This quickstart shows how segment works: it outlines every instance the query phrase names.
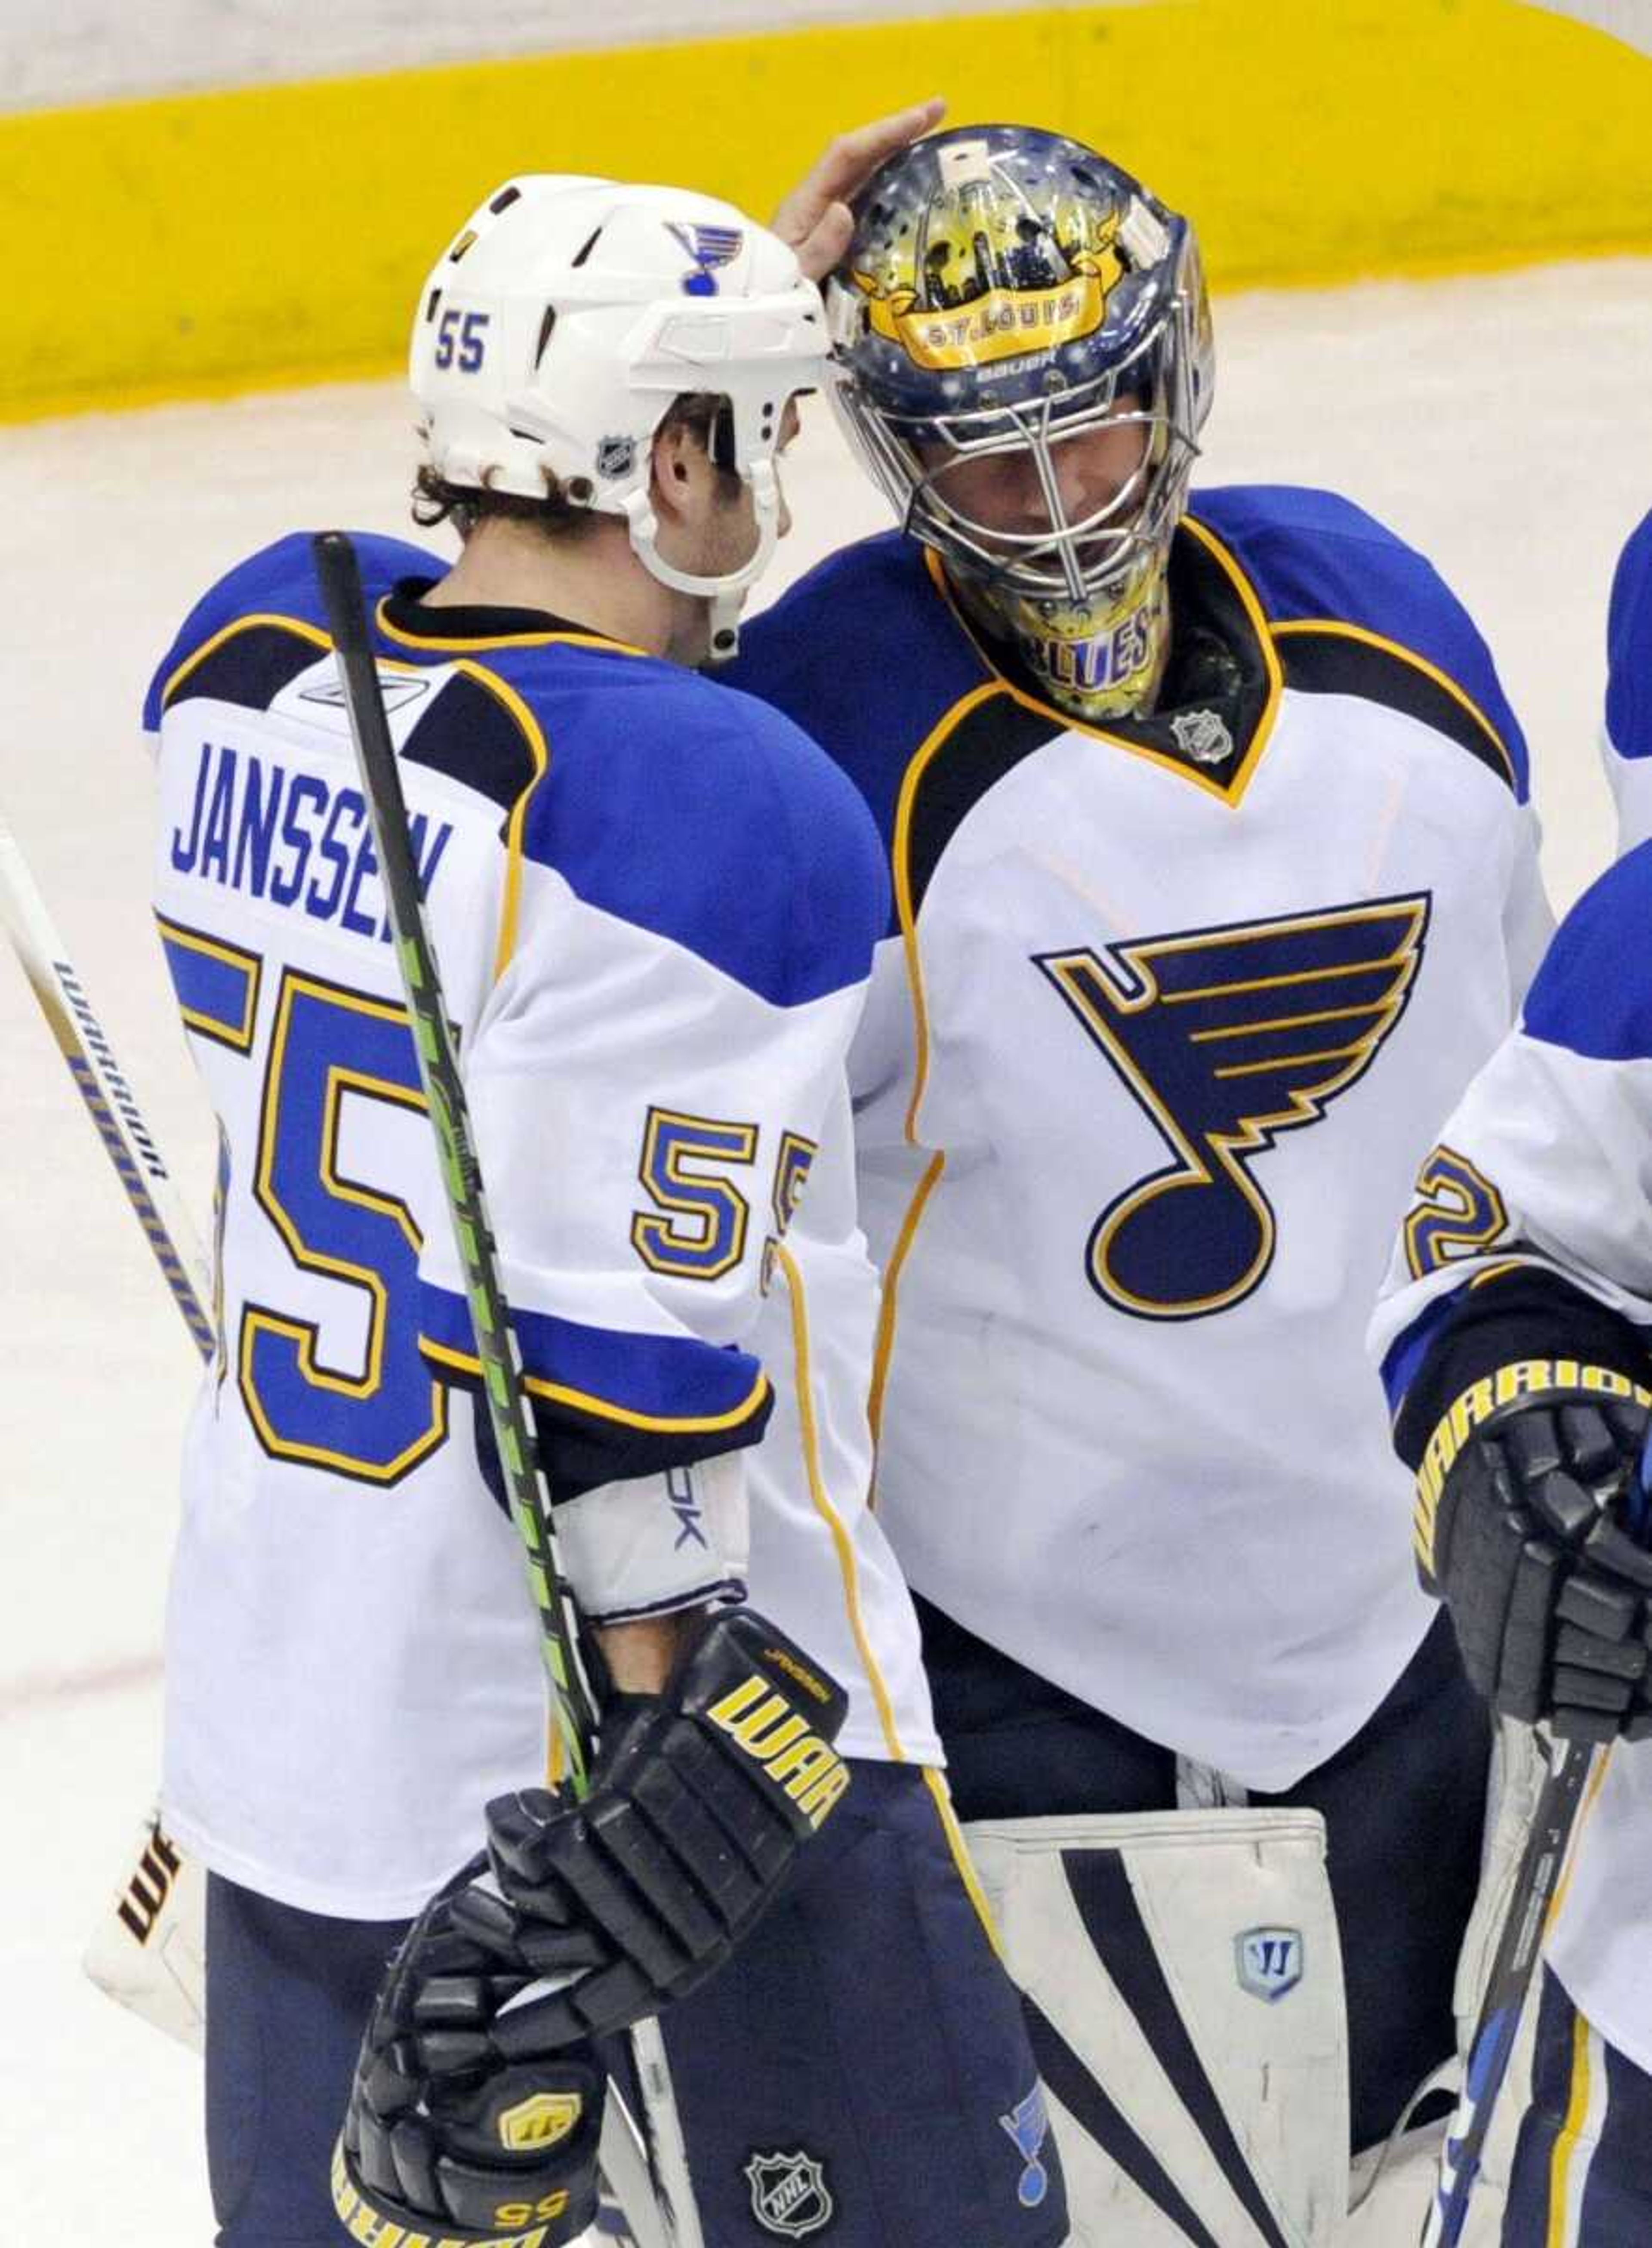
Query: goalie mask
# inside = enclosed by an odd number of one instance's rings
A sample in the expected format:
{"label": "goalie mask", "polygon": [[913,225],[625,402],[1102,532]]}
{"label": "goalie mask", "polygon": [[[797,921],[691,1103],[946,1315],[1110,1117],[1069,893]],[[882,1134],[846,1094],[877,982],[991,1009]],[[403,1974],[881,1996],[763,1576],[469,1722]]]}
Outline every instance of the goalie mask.
{"label": "goalie mask", "polygon": [[[787,400],[825,380],[827,345],[819,294],[787,245],[730,205],[689,190],[564,175],[526,175],[508,182],[474,214],[429,276],[414,322],[409,367],[427,460],[447,483],[543,499],[553,486],[570,504],[624,517],[636,555],[658,580],[710,602],[713,655],[732,655],[742,597],[772,558],[782,512],[774,460],[784,434]],[[660,555],[651,488],[652,438],[679,396],[709,394],[720,401],[710,447],[716,465],[740,477],[752,498],[755,533],[748,557],[719,574],[690,574]]]}
{"label": "goalie mask", "polygon": [[965,127],[916,143],[884,163],[856,200],[854,239],[826,294],[836,368],[833,402],[857,451],[899,511],[905,531],[938,552],[966,605],[1014,646],[1040,686],[1057,705],[1092,720],[1150,708],[1169,649],[1168,558],[1212,394],[1213,367],[1208,308],[1193,230],[1123,172],[1076,141],[1030,127]]}

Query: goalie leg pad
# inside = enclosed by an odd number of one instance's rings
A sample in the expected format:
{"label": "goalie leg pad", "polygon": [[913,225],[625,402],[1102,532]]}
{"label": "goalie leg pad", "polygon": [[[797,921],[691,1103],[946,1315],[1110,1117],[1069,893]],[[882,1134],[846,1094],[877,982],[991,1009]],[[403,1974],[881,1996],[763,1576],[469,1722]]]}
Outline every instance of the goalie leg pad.
{"label": "goalie leg pad", "polygon": [[1328,2248],[1342,2225],[1348,2178],[1347,2038],[1338,1935],[1324,1863],[1324,1821],[1314,1812],[1249,1809],[1017,1820],[971,1825],[968,1843],[1003,1934],[1008,1965],[1021,1988],[1067,2178],[1075,2248]]}
{"label": "goalie leg pad", "polygon": [[205,2044],[205,1937],[207,1881],[204,1868],[167,1836],[157,1812],[143,1823],[121,1881],[83,1954],[83,1970],[106,1995],[200,2054]]}

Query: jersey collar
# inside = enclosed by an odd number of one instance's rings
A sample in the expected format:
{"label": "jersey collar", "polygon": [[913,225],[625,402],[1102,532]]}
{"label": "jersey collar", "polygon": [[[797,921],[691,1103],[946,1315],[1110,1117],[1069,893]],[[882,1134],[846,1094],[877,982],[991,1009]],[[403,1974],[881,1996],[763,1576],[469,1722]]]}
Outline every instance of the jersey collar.
{"label": "jersey collar", "polygon": [[377,607],[377,623],[386,639],[408,647],[469,652],[514,646],[540,646],[555,643],[587,647],[629,655],[644,655],[647,652],[544,610],[489,605],[448,606],[430,604],[426,598],[438,579],[413,575],[400,579]]}
{"label": "jersey collar", "polygon": [[[1088,722],[1065,711],[1034,689],[1008,648],[986,635],[955,598],[938,555],[925,549],[925,560],[932,583],[987,671],[1021,706],[1048,719],[1053,731],[1072,732],[1105,741],[1178,776],[1233,806],[1240,801],[1271,736],[1283,687],[1281,665],[1256,593],[1236,559],[1208,527],[1190,516],[1177,528],[1170,559],[1172,642],[1161,705],[1148,717]],[[1213,705],[1198,693],[1197,642],[1202,638],[1218,641],[1232,661],[1238,686],[1216,709],[1234,742],[1232,750],[1216,764],[1204,764],[1183,744],[1205,730],[1191,723]]]}

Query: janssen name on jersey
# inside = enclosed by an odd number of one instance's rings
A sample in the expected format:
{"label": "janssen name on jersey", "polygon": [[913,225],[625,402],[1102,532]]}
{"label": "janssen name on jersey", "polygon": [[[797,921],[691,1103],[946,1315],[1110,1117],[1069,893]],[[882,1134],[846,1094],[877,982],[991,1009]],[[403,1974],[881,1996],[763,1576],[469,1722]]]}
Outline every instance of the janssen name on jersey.
{"label": "janssen name on jersey", "polygon": [[1437,1119],[1506,1027],[1546,931],[1522,741],[1478,634],[1430,565],[1346,500],[1308,490],[1231,489],[1198,497],[1172,555],[1173,695],[1151,721],[1089,727],[1035,700],[973,633],[932,557],[890,535],[832,558],[747,629],[736,678],[796,718],[857,780],[891,851],[896,901],[852,1061],[863,1216],[887,1287],[874,1389],[879,1510],[914,1586],[978,1634],[1140,1731],[1268,1790],[1285,1786],[1347,1740],[1393,1683],[1430,1620],[1409,1567],[1407,1491],[1361,1345],[1393,1230]]}
{"label": "janssen name on jersey", "polygon": [[1608,633],[1608,680],[1603,739],[1604,761],[1618,808],[1620,853],[1652,836],[1652,514],[1648,515],[1628,538],[1616,567],[1611,594]]}
{"label": "janssen name on jersey", "polygon": [[[752,1597],[851,1687],[850,1753],[936,1755],[909,1599],[864,1498],[876,1285],[856,1219],[844,1056],[888,904],[878,838],[850,786],[788,720],[751,699],[537,613],[428,608],[415,598],[443,566],[415,546],[359,540],[386,702],[526,1375],[556,1488],[564,1494],[660,1469],[672,1471],[674,1533],[707,1543],[685,1472],[708,1455],[747,1446]],[[404,1915],[476,1846],[485,1799],[543,1772],[543,1706],[534,1623],[515,1540],[480,1475],[471,1395],[477,1364],[338,681],[304,538],[289,538],[234,570],[193,613],[157,675],[147,708],[160,787],[154,902],[182,1017],[219,1121],[217,1353],[190,1424],[170,1614],[165,1796],[171,1828],[215,1868],[286,1902],[356,1917]]]}
{"label": "janssen name on jersey", "polygon": [[[1577,1357],[1646,1381],[1652,1347],[1652,842],[1638,846],[1585,894],[1563,922],[1526,1001],[1522,1019],[1482,1068],[1444,1125],[1401,1231],[1372,1334],[1407,1456],[1417,1461],[1443,1408],[1491,1366],[1529,1356]],[[1652,1744],[1616,1746],[1584,1828],[1576,1868],[1547,1956],[1574,2003],[1612,2044],[1652,2071],[1652,1895],[1645,1874],[1652,1842]]]}

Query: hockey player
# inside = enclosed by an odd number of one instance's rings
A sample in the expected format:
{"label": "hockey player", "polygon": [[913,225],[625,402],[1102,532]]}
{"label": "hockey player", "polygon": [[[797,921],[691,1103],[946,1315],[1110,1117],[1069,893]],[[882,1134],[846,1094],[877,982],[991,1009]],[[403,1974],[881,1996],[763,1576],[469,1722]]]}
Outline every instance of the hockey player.
{"label": "hockey player", "polygon": [[[1652,1402],[1652,979],[1643,934],[1652,915],[1652,843],[1641,842],[1587,894],[1564,922],[1527,997],[1521,1021],[1471,1083],[1422,1169],[1373,1331],[1392,1406],[1396,1448],[1417,1477],[1416,1549],[1423,1584],[1449,1606],[1475,1686],[1507,1716],[1601,1744],[1628,1734],[1600,1771],[1535,1998],[1529,2081],[1499,2224],[1492,2188],[1476,2190],[1470,2238],[1529,2248],[1625,2248],[1652,2235],[1652,1900],[1644,1874],[1652,1836],[1652,1701],[1645,1452]],[[1614,587],[1608,725],[1612,750],[1632,777],[1652,751],[1652,516],[1626,548]]]}
{"label": "hockey player", "polygon": [[[595,1794],[577,1812],[531,1792],[545,1754],[536,1634],[514,1535],[487,1495],[470,1395],[478,1367],[307,540],[287,538],[230,571],[183,624],[148,697],[160,792],[155,906],[181,1009],[221,1126],[216,1356],[191,1422],[169,1618],[165,1806],[170,1830],[208,1867],[208,2136],[223,2248],[323,2248],[343,2216],[358,2239],[496,2238],[550,2248],[589,2216],[601,2078],[579,2032],[614,2028],[702,1982],[769,1893],[779,1896],[720,1974],[668,2010],[664,2026],[707,2238],[751,2245],[825,2229],[852,2248],[1058,2242],[1065,2219],[1026,2036],[951,1826],[910,1600],[864,1498],[875,1284],[856,1220],[844,1057],[888,901],[877,835],[843,778],[778,713],[683,668],[734,639],[739,605],[786,525],[776,461],[825,350],[818,292],[777,238],[704,195],[584,180],[518,178],[489,198],[440,258],[418,305],[411,373],[423,421],[420,519],[451,518],[465,539],[458,565],[384,538],[358,542],[411,826],[573,1589],[602,1646],[612,1727]],[[424,1915],[375,2016],[332,2194],[328,2162],[383,1962],[427,1897],[478,1847],[490,1798],[507,1906],[447,1895]],[[734,1664],[823,1778],[801,1825],[739,1726],[707,1721]],[[498,2012],[551,1968],[577,1974],[553,2004]]]}
{"label": "hockey player", "polygon": [[1362,1325],[1415,1169],[1417,1102],[1450,1100],[1505,1030],[1546,932],[1522,740],[1478,634],[1430,565],[1345,497],[1282,486],[1187,492],[1213,381],[1208,314],[1191,226],[1091,148],[1030,128],[974,126],[916,142],[854,198],[854,237],[828,286],[844,427],[902,525],[833,556],[748,628],[734,676],[809,730],[862,790],[891,854],[895,901],[850,1064],[863,1211],[885,1289],[872,1390],[879,1516],[914,1586],[956,1798],[1004,1895],[1011,1964],[1029,1991],[1035,2053],[1058,2108],[1075,2217],[1120,2241],[1323,2239],[1347,2189],[1338,1947],[1319,1860],[1322,1816],[1347,2008],[1353,2147],[1382,2140],[1418,2080],[1453,2050],[1452,1968],[1477,1886],[1488,1732],[1446,1629],[1418,1593],[1394,1527],[1405,1498],[1362,1356]]}

